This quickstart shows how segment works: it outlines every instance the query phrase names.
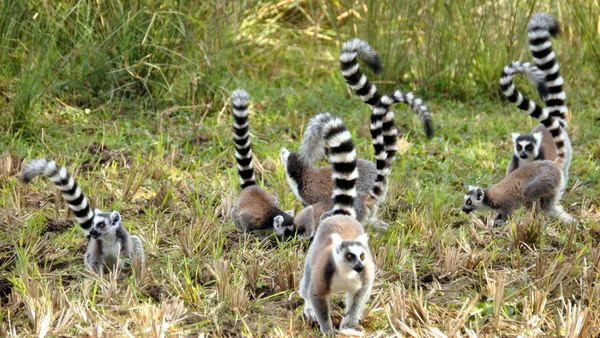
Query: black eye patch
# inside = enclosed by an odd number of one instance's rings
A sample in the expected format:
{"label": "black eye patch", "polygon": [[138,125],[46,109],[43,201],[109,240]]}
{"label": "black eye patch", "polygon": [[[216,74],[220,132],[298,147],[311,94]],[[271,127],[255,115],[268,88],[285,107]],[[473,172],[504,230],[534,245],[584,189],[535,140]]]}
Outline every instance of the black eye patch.
{"label": "black eye patch", "polygon": [[95,226],[101,229],[103,229],[105,227],[105,223],[103,222],[101,222],[99,223]]}
{"label": "black eye patch", "polygon": [[517,145],[517,151],[521,151],[522,150],[522,146],[521,145]]}
{"label": "black eye patch", "polygon": [[533,146],[531,145],[527,145],[526,148],[526,150],[531,152],[533,150]]}
{"label": "black eye patch", "polygon": [[353,260],[355,256],[353,255],[355,254],[349,253],[346,255],[347,260]]}
{"label": "black eye patch", "polygon": [[469,198],[466,202],[467,205],[471,205],[472,204],[472,200],[470,199]]}

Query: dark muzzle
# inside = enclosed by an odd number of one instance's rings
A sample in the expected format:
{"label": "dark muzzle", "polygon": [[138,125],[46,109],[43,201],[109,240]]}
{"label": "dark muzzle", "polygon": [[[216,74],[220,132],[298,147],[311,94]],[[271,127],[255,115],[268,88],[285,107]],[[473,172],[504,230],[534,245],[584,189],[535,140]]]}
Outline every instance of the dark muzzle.
{"label": "dark muzzle", "polygon": [[521,152],[519,155],[520,158],[522,159],[526,159],[528,156],[525,152]]}
{"label": "dark muzzle", "polygon": [[462,209],[463,212],[467,214],[469,214],[472,210],[468,208],[465,206],[463,206]]}
{"label": "dark muzzle", "polygon": [[364,269],[364,265],[361,263],[357,263],[359,264],[356,264],[353,268],[355,271],[359,273],[363,271]]}

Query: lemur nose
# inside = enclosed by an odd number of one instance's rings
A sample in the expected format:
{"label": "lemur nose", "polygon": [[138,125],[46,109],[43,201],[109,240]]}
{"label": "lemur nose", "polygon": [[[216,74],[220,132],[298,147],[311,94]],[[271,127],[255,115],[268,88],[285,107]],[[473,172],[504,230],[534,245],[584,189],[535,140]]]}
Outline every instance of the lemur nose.
{"label": "lemur nose", "polygon": [[355,271],[360,273],[361,272],[364,270],[364,265],[362,264],[358,264],[354,266],[354,269]]}

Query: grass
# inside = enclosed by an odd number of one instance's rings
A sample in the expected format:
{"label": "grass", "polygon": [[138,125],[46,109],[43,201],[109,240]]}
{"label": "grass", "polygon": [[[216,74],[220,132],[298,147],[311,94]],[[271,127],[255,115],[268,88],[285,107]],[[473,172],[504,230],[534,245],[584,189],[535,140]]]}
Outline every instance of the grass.
{"label": "grass", "polygon": [[[341,116],[353,133],[361,157],[373,160],[368,127],[368,107],[347,92],[336,61],[340,42],[356,33],[379,49],[389,72],[375,78],[382,89],[415,89],[425,100],[434,118],[436,137],[427,141],[417,118],[405,107],[396,108],[396,121],[402,136],[386,202],[379,212],[390,225],[388,234],[370,236],[378,270],[374,290],[360,325],[367,335],[423,337],[466,336],[585,337],[599,335],[600,319],[595,313],[600,304],[600,216],[599,125],[597,41],[596,20],[585,13],[599,13],[596,3],[560,4],[557,11],[566,33],[555,42],[572,114],[569,130],[574,149],[570,186],[562,204],[581,221],[572,228],[521,209],[506,227],[490,228],[485,214],[474,217],[459,212],[466,184],[490,185],[502,177],[511,151],[510,131],[530,131],[536,123],[496,95],[501,66],[513,58],[529,59],[525,39],[526,15],[548,5],[527,1],[489,8],[482,3],[434,2],[420,8],[412,2],[356,2],[326,6],[317,1],[241,2],[172,3],[125,8],[110,0],[94,7],[80,0],[48,3],[3,1],[0,6],[16,14],[2,17],[0,58],[7,66],[0,70],[0,90],[6,103],[0,106],[0,295],[0,335],[5,336],[291,336],[319,336],[319,331],[301,320],[302,302],[297,293],[307,243],[297,240],[281,243],[261,235],[236,233],[228,216],[238,191],[227,92],[240,86],[250,93],[252,104],[250,122],[259,184],[277,196],[283,209],[301,209],[288,186],[278,156],[280,148],[297,149],[305,123],[316,113],[327,111]],[[144,271],[98,278],[84,271],[85,240],[52,182],[38,178],[28,187],[17,180],[24,160],[43,156],[68,166],[95,207],[121,211],[127,228],[142,239],[148,261]],[[61,62],[36,58],[42,40]],[[338,324],[343,312],[342,297],[333,298],[333,320]],[[26,29],[37,11],[38,26]],[[25,124],[16,125],[18,108]],[[51,39],[39,39],[49,30]]]}

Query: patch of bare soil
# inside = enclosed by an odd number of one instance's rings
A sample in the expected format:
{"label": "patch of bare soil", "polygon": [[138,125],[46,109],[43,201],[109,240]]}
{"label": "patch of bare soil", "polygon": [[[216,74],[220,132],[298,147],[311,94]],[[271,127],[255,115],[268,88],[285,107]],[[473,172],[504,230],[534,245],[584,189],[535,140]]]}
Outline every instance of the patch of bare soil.
{"label": "patch of bare soil", "polygon": [[56,220],[49,218],[48,217],[46,224],[46,226],[43,232],[43,234],[50,232],[56,232],[61,233],[65,231],[66,231],[74,226],[74,224],[73,220]]}
{"label": "patch of bare soil", "polygon": [[3,276],[4,277],[0,277],[0,303],[2,306],[6,306],[9,302],[9,297],[12,292],[13,285],[12,284],[7,278]]}

